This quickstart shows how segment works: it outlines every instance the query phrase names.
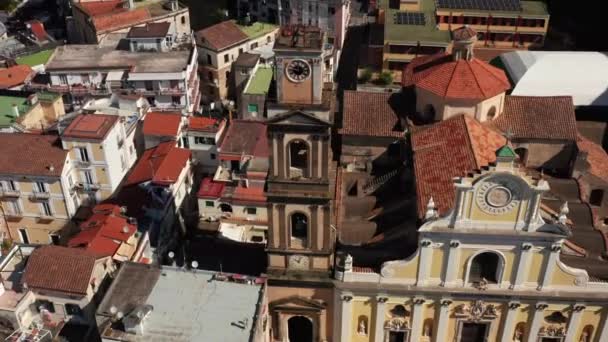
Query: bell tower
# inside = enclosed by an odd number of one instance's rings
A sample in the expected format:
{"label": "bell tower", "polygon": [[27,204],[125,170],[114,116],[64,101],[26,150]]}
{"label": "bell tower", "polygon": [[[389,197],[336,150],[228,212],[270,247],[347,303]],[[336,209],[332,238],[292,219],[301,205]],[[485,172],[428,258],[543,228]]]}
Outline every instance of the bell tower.
{"label": "bell tower", "polygon": [[277,102],[268,105],[267,129],[271,159],[267,182],[267,192],[269,219],[268,245],[269,273],[310,272],[328,274],[332,264],[335,236],[332,226],[333,179],[335,174],[332,162],[330,139],[333,120],[331,101],[333,90],[323,88],[324,65],[322,61],[324,34],[316,27],[283,27],[275,45],[276,67]]}

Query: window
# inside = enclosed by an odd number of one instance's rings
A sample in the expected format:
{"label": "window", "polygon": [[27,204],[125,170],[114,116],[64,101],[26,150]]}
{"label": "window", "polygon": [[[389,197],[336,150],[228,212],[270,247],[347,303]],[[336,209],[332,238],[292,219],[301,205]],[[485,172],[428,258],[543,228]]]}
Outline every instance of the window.
{"label": "window", "polygon": [[238,51],[238,55],[241,55],[243,52],[243,48],[239,48]]}
{"label": "window", "polygon": [[604,189],[593,189],[590,194],[589,199],[589,203],[593,206],[601,206],[603,202],[604,193]]}
{"label": "window", "polygon": [[212,201],[205,201],[205,207],[214,207],[214,202]]}
{"label": "window", "polygon": [[52,212],[51,210],[50,203],[47,201],[42,201],[44,202],[40,202],[42,211],[42,214],[45,216],[52,216]]}
{"label": "window", "polygon": [[256,104],[248,104],[247,109],[249,113],[258,113],[258,105]]}
{"label": "window", "polygon": [[155,102],[155,97],[153,96],[148,97],[146,98],[148,102],[151,106],[155,106],[156,105]]}
{"label": "window", "polygon": [[83,84],[90,83],[90,78],[89,74],[81,74],[81,79]]}
{"label": "window", "polygon": [[491,252],[485,252],[475,256],[471,262],[470,266],[468,282],[471,283],[478,283],[484,281],[488,283],[496,284],[499,280],[500,264],[500,258],[498,254]]}
{"label": "window", "polygon": [[22,243],[26,244],[30,244],[29,239],[27,232],[27,229],[23,228],[20,228],[19,231],[20,238]]}
{"label": "window", "polygon": [[76,148],[78,149],[78,153],[80,160],[80,161],[85,162],[89,162],[89,158],[87,149],[85,148]]}
{"label": "window", "polygon": [[155,90],[154,89],[153,82],[151,81],[144,81],[144,85],[146,90],[149,91]]}
{"label": "window", "polygon": [[93,177],[91,171],[85,170],[83,173],[83,178],[85,182],[85,183],[89,184],[93,184]]}
{"label": "window", "polygon": [[253,207],[247,207],[246,210],[247,214],[250,215],[256,215],[257,211],[257,208]]}
{"label": "window", "polygon": [[181,105],[181,97],[179,96],[172,96],[172,104],[175,105]]}
{"label": "window", "polygon": [[487,114],[487,120],[493,120],[495,118],[496,114],[497,111],[496,106],[492,106],[489,110]]}
{"label": "window", "polygon": [[35,191],[40,193],[47,192],[46,186],[47,185],[43,182],[38,181],[34,183],[36,184],[35,188]]}
{"label": "window", "polygon": [[308,146],[305,141],[298,140],[292,141],[289,145],[289,155],[290,159],[289,166],[289,174],[290,178],[308,177]]}
{"label": "window", "polygon": [[254,44],[253,42],[250,46],[250,50],[256,49],[258,47],[258,43],[256,41]]}
{"label": "window", "polygon": [[35,306],[38,310],[40,313],[45,310],[51,313],[54,313],[55,311],[54,305],[52,302],[45,300],[36,300],[35,305]]}
{"label": "window", "polygon": [[59,245],[60,243],[60,236],[56,234],[49,234],[51,243],[54,245]]}
{"label": "window", "polygon": [[138,42],[136,41],[132,41],[133,47],[133,51],[137,51],[138,49]]}
{"label": "window", "polygon": [[225,54],[224,57],[224,62],[227,63],[229,62],[229,54]]}
{"label": "window", "polygon": [[210,159],[213,160],[217,159],[216,158],[216,154],[215,153],[211,153],[210,155]]}
{"label": "window", "polygon": [[186,18],[185,16],[181,16],[181,24],[184,25],[186,24]]}
{"label": "window", "polygon": [[7,183],[8,189],[12,191],[16,191],[17,190],[16,183],[12,180],[11,180],[7,181]]}
{"label": "window", "polygon": [[232,206],[226,203],[222,203],[221,205],[220,203],[220,210],[224,213],[232,213],[233,211]]}
{"label": "window", "polygon": [[132,145],[130,146],[129,147],[129,151],[130,155],[133,155],[134,151],[134,149]]}
{"label": "window", "polygon": [[11,212],[12,214],[17,215],[21,214],[21,211],[20,206],[18,200],[14,200],[7,203],[10,203],[8,208]]}
{"label": "window", "polygon": [[59,78],[60,84],[65,85],[69,84],[68,83],[67,75],[59,75]]}
{"label": "window", "polygon": [[120,156],[121,164],[121,170],[125,171],[124,170],[126,169],[126,164],[125,160],[124,155],[122,155]]}
{"label": "window", "polygon": [[207,64],[211,65],[212,63],[212,59],[210,54],[208,54],[206,55],[207,59]]}
{"label": "window", "polygon": [[335,13],[335,8],[333,7],[328,7],[328,14],[330,15],[334,15]]}
{"label": "window", "polygon": [[300,247],[304,247],[307,245],[308,229],[307,216],[301,213],[295,213],[291,215],[291,239],[294,240],[300,244],[299,248]]}
{"label": "window", "polygon": [[65,306],[66,313],[69,315],[82,316],[82,310],[78,305],[74,304],[67,303]]}

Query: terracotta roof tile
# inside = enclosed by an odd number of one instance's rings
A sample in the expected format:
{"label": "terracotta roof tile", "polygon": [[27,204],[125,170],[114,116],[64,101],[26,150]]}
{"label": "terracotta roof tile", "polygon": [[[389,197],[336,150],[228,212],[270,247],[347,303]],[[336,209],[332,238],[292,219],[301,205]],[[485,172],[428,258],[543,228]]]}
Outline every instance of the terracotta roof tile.
{"label": "terracotta roof tile", "polygon": [[123,6],[124,0],[112,0],[110,1],[101,1],[81,2],[75,3],[74,6],[77,6],[90,16],[97,16],[111,13],[115,13],[120,11],[124,11],[128,10]]}
{"label": "terracotta roof tile", "polygon": [[17,65],[4,69],[0,69],[0,89],[5,89],[15,87],[23,84],[28,81],[33,77],[35,73],[30,66],[26,65]]}
{"label": "terracotta roof tile", "polygon": [[189,118],[189,130],[194,131],[213,132],[217,132],[219,125],[220,121],[217,119],[205,117],[199,117],[193,116]]}
{"label": "terracotta roof tile", "polygon": [[498,128],[504,132],[509,131],[513,134],[513,138],[557,139],[562,139],[575,141],[578,134],[573,101],[571,96],[534,97],[530,96],[506,96],[503,113],[494,120],[493,124]]}
{"label": "terracotta roof tile", "polygon": [[0,174],[5,174],[31,176],[49,176],[58,177],[62,174],[63,167],[66,161],[68,152],[62,149],[61,144],[57,136],[20,133],[0,133]]}
{"label": "terracotta roof tile", "polygon": [[87,251],[58,246],[44,246],[34,250],[28,259],[27,265],[25,269],[23,281],[27,284],[28,288],[43,290],[49,290],[67,293],[85,295],[87,291],[97,257]]}
{"label": "terracotta roof tile", "polygon": [[473,29],[467,25],[465,25],[452,31],[452,38],[457,41],[460,40],[468,40],[477,36],[477,32]]}
{"label": "terracotta roof tile", "polygon": [[233,120],[229,127],[221,144],[221,154],[226,154],[247,155],[259,157],[267,157],[269,153],[268,148],[267,134],[266,132],[267,128],[265,123],[259,121]]}
{"label": "terracotta roof tile", "polygon": [[100,16],[94,16],[92,19],[93,24],[97,32],[98,33],[106,31],[111,31],[127,27],[141,23],[151,18],[150,11],[146,8],[136,8],[136,9],[125,11],[121,10]]}
{"label": "terracotta roof tile", "polygon": [[61,138],[91,139],[96,140],[103,140],[111,129],[113,128],[119,117],[117,115],[97,114],[83,114],[76,117],[64,131]]}
{"label": "terracotta roof tile", "polygon": [[222,50],[226,48],[245,41],[250,38],[232,21],[225,21],[206,28],[197,32],[196,31],[196,36],[199,41],[203,42],[218,51]]}
{"label": "terracotta roof tile", "polygon": [[180,113],[169,113],[151,112],[146,114],[143,126],[143,134],[153,136],[165,136],[176,137],[179,131],[179,128],[181,124],[182,117]]}
{"label": "terracotta roof tile", "polygon": [[44,42],[48,40],[48,34],[45,29],[43,23],[38,20],[32,20],[27,22],[29,26],[30,30],[36,39],[40,42]]}
{"label": "terracotta roof tile", "polygon": [[383,92],[369,92],[346,90],[343,97],[343,126],[339,131],[340,134],[347,135],[358,135],[380,137],[399,137],[403,136],[403,130],[399,129],[399,120],[397,115],[391,107],[389,103],[389,99],[392,94]]}
{"label": "terracotta roof tile", "polygon": [[145,25],[132,27],[127,34],[127,38],[149,38],[164,37],[167,35],[171,25],[169,22],[160,22],[158,23],[146,23]]}
{"label": "terracotta roof tile", "polygon": [[414,59],[404,70],[402,81],[404,87],[414,85],[442,97],[456,99],[486,99],[507,91],[511,86],[504,71],[475,58],[468,60],[454,60],[450,54],[440,53],[430,56],[425,56]]}
{"label": "terracotta roof tile", "polygon": [[239,202],[266,202],[266,197],[264,193],[264,187],[259,187],[253,186],[247,187],[241,186],[240,184],[235,187],[233,193],[229,196],[231,200]]}
{"label": "terracotta roof tile", "polygon": [[175,183],[190,158],[191,154],[190,150],[176,147],[174,141],[162,143],[153,148],[146,150],[137,162],[132,171],[125,182],[125,186],[137,184],[148,181],[161,185],[169,185]]}
{"label": "terracotta roof tile", "polygon": [[496,131],[482,125],[470,116],[461,115],[433,125],[415,129],[412,134],[412,144],[414,155],[414,169],[416,180],[418,213],[420,217],[424,215],[429,198],[433,197],[440,214],[444,214],[452,208],[455,200],[453,177],[463,177],[468,173],[494,162],[496,150],[505,144],[506,139]]}
{"label": "terracotta roof tile", "polygon": [[202,180],[197,196],[199,198],[207,198],[216,199],[220,197],[223,190],[226,184],[222,182],[215,182],[212,177],[207,177]]}
{"label": "terracotta roof tile", "polygon": [[[96,213],[80,225],[81,231],[68,242],[68,247],[81,247],[90,252],[100,257],[113,256],[118,250],[122,242],[126,242],[134,235],[137,230],[136,226],[128,223],[127,218],[115,213],[120,211],[120,207],[114,205],[112,209]],[[98,206],[93,209],[94,213]]]}
{"label": "terracotta roof tile", "polygon": [[582,152],[587,153],[587,161],[589,165],[589,169],[588,172],[608,183],[608,155],[605,150],[601,146],[586,138],[580,135],[579,135],[577,141],[577,145],[578,149]]}

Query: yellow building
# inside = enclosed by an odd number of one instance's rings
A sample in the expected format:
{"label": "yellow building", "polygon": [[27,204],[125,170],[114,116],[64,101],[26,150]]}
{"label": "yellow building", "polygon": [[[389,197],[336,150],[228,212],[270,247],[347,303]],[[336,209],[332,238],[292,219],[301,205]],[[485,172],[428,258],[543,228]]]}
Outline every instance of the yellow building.
{"label": "yellow building", "polygon": [[572,268],[560,260],[560,254],[567,246],[566,240],[572,235],[567,219],[568,207],[564,204],[557,218],[550,220],[541,206],[541,198],[549,189],[549,183],[542,178],[533,178],[525,174],[515,161],[518,156],[506,145],[496,151],[496,163],[471,175],[454,179],[455,201],[449,210],[439,210],[431,197],[426,208],[424,223],[419,229],[417,250],[407,259],[384,262],[378,272],[352,267],[353,260],[350,255],[342,255],[335,274],[337,279],[334,303],[334,341],[400,341],[451,341],[466,342],[489,341],[525,341],[534,342],[579,341],[590,342],[608,341],[608,284],[590,276],[587,270]]}
{"label": "yellow building", "polygon": [[71,164],[67,156],[67,151],[62,150],[58,137],[17,133],[0,133],[0,196],[3,225],[8,229],[2,233],[2,238],[23,243],[46,244],[57,243],[71,231],[72,227],[70,219],[76,210],[75,204],[65,200],[70,198],[70,189],[68,183],[68,174],[71,168]]}

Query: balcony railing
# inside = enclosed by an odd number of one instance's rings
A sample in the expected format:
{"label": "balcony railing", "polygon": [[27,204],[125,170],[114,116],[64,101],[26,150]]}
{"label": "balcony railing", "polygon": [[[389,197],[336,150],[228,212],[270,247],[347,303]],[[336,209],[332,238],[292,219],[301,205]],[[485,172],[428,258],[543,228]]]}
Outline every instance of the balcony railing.
{"label": "balcony railing", "polygon": [[20,190],[0,190],[0,197],[5,198],[11,198],[20,197],[21,193]]}
{"label": "balcony railing", "polygon": [[44,192],[34,192],[29,196],[30,200],[36,201],[37,200],[45,200],[50,198],[51,196],[50,192],[46,191],[42,191]]}
{"label": "balcony railing", "polygon": [[91,166],[91,162],[90,160],[86,161],[82,160],[76,160],[75,163],[76,167],[83,168],[87,168]]}
{"label": "balcony railing", "polygon": [[86,191],[84,192],[93,191],[98,191],[100,188],[100,184],[96,183],[87,183],[79,182],[74,185],[74,189],[75,189],[79,191]]}
{"label": "balcony railing", "polygon": [[39,214],[36,218],[36,222],[39,223],[44,223],[44,224],[52,222],[55,218],[51,213],[50,215],[44,214]]}
{"label": "balcony railing", "polygon": [[18,222],[23,219],[23,213],[19,211],[20,212],[6,212],[5,214],[5,218],[10,222]]}

